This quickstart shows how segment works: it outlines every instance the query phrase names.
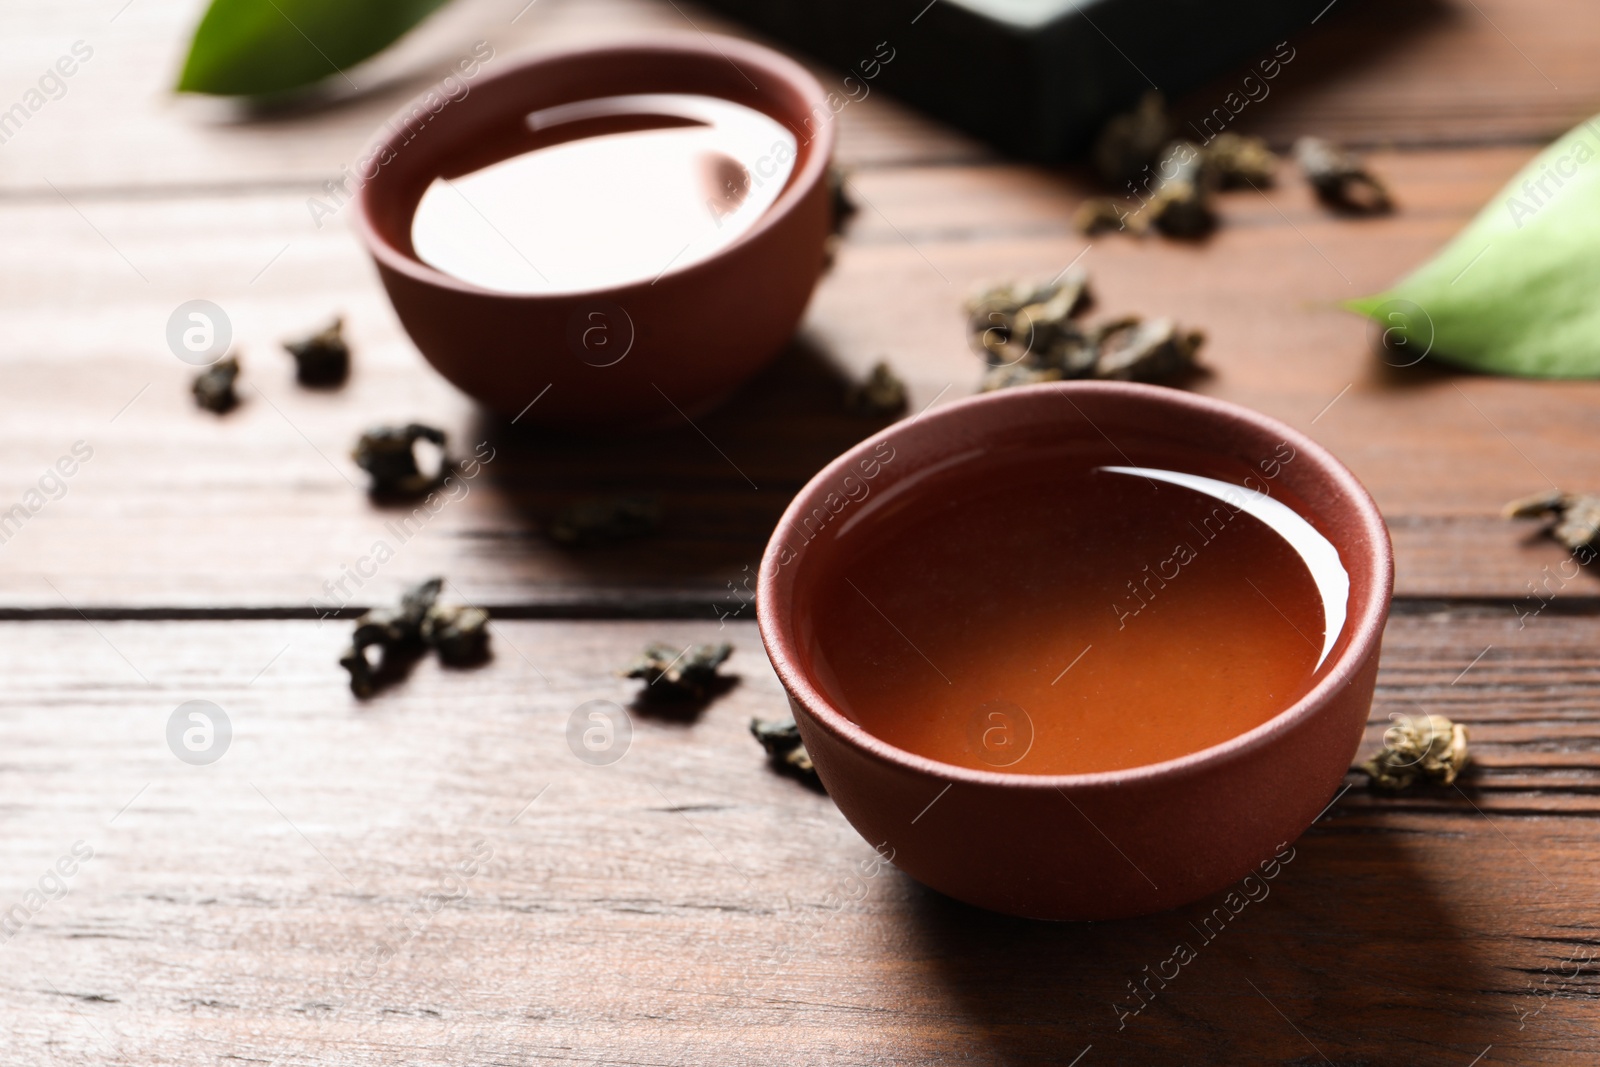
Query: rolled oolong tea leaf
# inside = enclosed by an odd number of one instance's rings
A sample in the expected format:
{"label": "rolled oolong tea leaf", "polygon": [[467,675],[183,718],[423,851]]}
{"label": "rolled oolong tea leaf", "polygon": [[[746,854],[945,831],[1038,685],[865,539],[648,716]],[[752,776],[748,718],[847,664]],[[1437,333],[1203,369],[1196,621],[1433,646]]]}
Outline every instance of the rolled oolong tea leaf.
{"label": "rolled oolong tea leaf", "polygon": [[792,718],[768,720],[753,716],[750,722],[750,732],[765,750],[774,769],[798,778],[810,785],[821,789],[821,783],[812,760],[805,748],[796,723]]}
{"label": "rolled oolong tea leaf", "polygon": [[825,241],[824,252],[824,271],[832,268],[849,222],[858,212],[857,206],[850,196],[847,188],[848,172],[842,167],[834,163],[828,170],[828,184],[832,217],[831,230]]}
{"label": "rolled oolong tea leaf", "polygon": [[975,351],[991,366],[1000,367],[1031,359],[1041,367],[1057,367],[1072,373],[1061,376],[1075,376],[1088,365],[1080,349],[1085,336],[1073,319],[1093,304],[1086,271],[1075,269],[1047,284],[1012,282],[987,287],[972,294],[963,306],[968,316],[968,337]]}
{"label": "rolled oolong tea leaf", "polygon": [[441,662],[451,666],[466,666],[481,662],[488,657],[488,612],[481,608],[464,605],[434,606],[429,608],[421,626],[421,639],[438,653]]}
{"label": "rolled oolong tea leaf", "polygon": [[1138,223],[1128,221],[1136,216],[1131,205],[1127,200],[1105,197],[1095,197],[1083,201],[1076,210],[1073,217],[1073,225],[1076,231],[1086,236],[1117,230],[1128,229]]}
{"label": "rolled oolong tea leaf", "polygon": [[300,340],[285,342],[284,347],[296,361],[297,379],[302,385],[323,387],[338,385],[347,379],[350,367],[350,350],[342,335],[343,318],[336,317],[329,326]]}
{"label": "rolled oolong tea leaf", "polygon": [[851,385],[846,394],[845,401],[846,409],[854,414],[871,417],[899,415],[907,407],[907,386],[895,373],[886,361],[879,360],[874,366],[865,380]]}
{"label": "rolled oolong tea leaf", "polygon": [[985,391],[1078,378],[1166,383],[1199,370],[1196,356],[1205,339],[1201,331],[1179,329],[1172,320],[1125,316],[1086,330],[1075,319],[1090,303],[1087,274],[1075,271],[1043,287],[1018,281],[991,286],[974,294],[965,304],[971,345],[988,365],[979,389]]}
{"label": "rolled oolong tea leaf", "polygon": [[1099,175],[1108,183],[1119,188],[1136,181],[1158,160],[1171,135],[1172,123],[1166,111],[1164,98],[1160,92],[1152,90],[1144,94],[1136,108],[1108,120],[1091,148],[1091,161]]}
{"label": "rolled oolong tea leaf", "polygon": [[201,408],[220,414],[227,412],[237,405],[238,399],[235,390],[235,384],[240,372],[240,363],[236,357],[230,356],[215,362],[203,370],[193,379],[192,390],[196,402]]}
{"label": "rolled oolong tea leaf", "polygon": [[1211,204],[1211,192],[1215,180],[1206,165],[1205,157],[1200,148],[1189,141],[1175,141],[1167,148],[1158,166],[1158,182],[1141,214],[1147,216],[1148,223],[1168,236],[1193,239],[1205,236],[1215,228],[1217,219]]}
{"label": "rolled oolong tea leaf", "polygon": [[1551,490],[1515,500],[1505,506],[1503,513],[1506,518],[1551,518],[1555,520],[1549,528],[1550,535],[1565,547],[1576,553],[1591,553],[1596,540],[1600,535],[1600,496],[1565,493],[1558,490]]}
{"label": "rolled oolong tea leaf", "polygon": [[1393,201],[1384,183],[1368,171],[1360,157],[1325,139],[1310,136],[1299,138],[1294,147],[1295,157],[1317,197],[1327,206],[1343,212],[1357,214],[1381,214],[1393,210]]}
{"label": "rolled oolong tea leaf", "polygon": [[446,1],[434,0],[213,0],[196,30],[177,87],[178,91],[227,96],[265,96],[305,87],[331,77],[348,79],[345,70],[385,49]]}
{"label": "rolled oolong tea leaf", "polygon": [[837,164],[831,164],[828,171],[828,185],[833,218],[832,231],[835,235],[843,234],[850,220],[857,214],[859,209],[849,194],[847,186],[849,174],[845,168]]}
{"label": "rolled oolong tea leaf", "polygon": [[1193,372],[1198,368],[1196,356],[1205,339],[1203,331],[1183,331],[1169,318],[1142,320],[1135,315],[1102,326],[1096,332],[1095,339],[1098,355],[1093,377],[1104,380],[1158,383],[1172,380]]}
{"label": "rolled oolong tea leaf", "polygon": [[[340,659],[340,665],[349,672],[351,691],[363,700],[375,693],[386,675],[392,675],[397,662],[413,662],[426,647],[436,649],[442,662],[452,666],[466,666],[486,659],[489,615],[483,609],[469,606],[437,604],[444,580],[435,576],[406,589],[395,607],[373,607],[356,621],[349,647]],[[375,667],[366,652],[374,646],[382,650],[379,662]]]}
{"label": "rolled oolong tea leaf", "polygon": [[733,653],[731,643],[694,644],[683,650],[659,643],[649,645],[634,662],[622,672],[622,676],[646,681],[645,695],[657,699],[684,699],[703,701],[709,697],[723,677],[716,669]]}
{"label": "rolled oolong tea leaf", "polygon": [[363,630],[358,626],[351,645],[341,657],[339,663],[350,675],[349,688],[357,698],[365,700],[374,694],[378,687],[377,671],[367,657],[365,649],[373,645],[384,645],[373,630]]}
{"label": "rolled oolong tea leaf", "polygon": [[1384,747],[1358,769],[1369,776],[1371,788],[1377,791],[1400,792],[1418,783],[1449,785],[1455,781],[1469,760],[1466,728],[1443,716],[1424,715],[1420,716],[1400,716],[1384,734]]}
{"label": "rolled oolong tea leaf", "polygon": [[[358,618],[352,634],[351,645],[340,659],[340,665],[350,673],[350,688],[359,699],[366,699],[376,692],[386,668],[392,666],[392,659],[413,658],[420,645],[420,632],[423,619],[437,597],[443,580],[434,578],[404,591],[398,608],[375,607]],[[382,658],[376,668],[368,658],[366,650],[375,646],[380,649]]]}
{"label": "rolled oolong tea leaf", "polygon": [[414,446],[418,440],[427,440],[443,450],[446,446],[446,434],[441,430],[418,423],[402,426],[376,426],[363,433],[352,453],[353,460],[371,477],[371,492],[375,494],[420,495],[440,484],[448,469],[448,463],[442,460],[439,471],[432,475],[424,474],[418,466]]}
{"label": "rolled oolong tea leaf", "polygon": [[[1600,259],[1595,252],[1600,240],[1600,122],[1590,119],[1544,150],[1515,175],[1440,253],[1387,291],[1345,305],[1398,333],[1434,358],[1487,373],[1548,378],[1600,377]],[[1396,306],[1412,309],[1406,314],[1392,313]]]}
{"label": "rolled oolong tea leaf", "polygon": [[558,512],[547,526],[547,533],[552,540],[567,546],[580,547],[624,542],[649,535],[660,528],[663,516],[659,501],[650,496],[618,496],[590,498],[578,501]]}
{"label": "rolled oolong tea leaf", "polygon": [[1247,186],[1259,188],[1273,184],[1280,159],[1269,148],[1262,138],[1223,131],[1203,148],[1205,167],[1211,172],[1219,188],[1227,189]]}

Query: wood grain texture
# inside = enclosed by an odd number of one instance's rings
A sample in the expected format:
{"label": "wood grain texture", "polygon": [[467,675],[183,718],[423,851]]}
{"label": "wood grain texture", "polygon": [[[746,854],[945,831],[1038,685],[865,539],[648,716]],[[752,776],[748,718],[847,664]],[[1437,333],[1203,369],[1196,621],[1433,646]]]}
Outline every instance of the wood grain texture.
{"label": "wood grain texture", "polygon": [[[548,440],[484,418],[424,364],[400,331],[342,217],[316,228],[306,204],[392,110],[480,38],[506,63],[526,50],[630,31],[729,29],[692,6],[645,0],[461,0],[394,55],[352,72],[360,97],[295,115],[250,116],[165,94],[201,0],[67,0],[1,10],[0,110],[79,39],[96,53],[0,152],[0,513],[81,439],[94,453],[0,550],[0,927],[0,1062],[186,1064],[882,1063],[1061,1064],[1590,1064],[1600,1029],[1594,908],[1600,800],[1600,591],[1532,528],[1497,518],[1502,501],[1546,484],[1592,489],[1595,384],[1509,381],[1384,366],[1338,300],[1382,287],[1436,250],[1542,142],[1595,108],[1597,14],[1574,0],[1338,0],[1240,127],[1284,143],[1310,131],[1369,145],[1403,206],[1391,219],[1330,219],[1287,170],[1275,189],[1224,198],[1225,227],[1203,246],[1076,236],[1070,212],[1092,189],[1080,171],[1018,167],[878,93],[840,115],[841,150],[862,208],[792,350],[724,411],[652,439]],[[1106,313],[1168,314],[1208,331],[1206,391],[1270,412],[1328,444],[1373,489],[1397,542],[1399,591],[1364,752],[1397,713],[1441,712],[1469,725],[1477,765],[1460,786],[1383,799],[1352,785],[1299,843],[1263,898],[1230,912],[1224,895],[1169,914],[1110,924],[1035,925],[971,911],[883,867],[826,798],[766,770],[744,724],[782,711],[783,701],[739,594],[782,507],[813,470],[879,426],[841,413],[843,381],[885,356],[910,380],[914,409],[971,392],[978,374],[956,310],[967,286],[995,277],[1052,275],[1083,253]],[[495,606],[495,659],[475,671],[444,671],[430,661],[367,705],[350,698],[335,660],[349,623],[304,621],[314,600],[369,604],[429,572],[451,577],[450,596]],[[698,714],[633,713],[630,751],[609,768],[582,764],[566,745],[567,719],[586,700],[632,701],[615,671],[644,641],[733,640],[738,684]],[[462,453],[485,441],[496,456],[463,494],[400,538],[409,511],[370,503],[345,453],[366,423],[418,418],[447,427]],[[244,406],[221,420],[195,410],[162,333],[174,306],[200,296],[225,306],[245,357]],[[655,540],[580,553],[555,547],[541,529],[571,499],[609,491],[657,493],[668,520]],[[358,360],[344,391],[299,390],[277,341],[345,313]],[[164,740],[169,716],[188,699],[225,707],[237,736],[214,766],[182,764]],[[326,591],[382,538],[397,555],[371,579]],[[1176,103],[1180,116],[1203,115],[1243,78],[1243,69]],[[93,850],[61,897],[46,873],[80,841]],[[1180,942],[1196,953],[1175,978],[1157,979]]]}
{"label": "wood grain texture", "polygon": [[[1209,333],[1201,391],[1252,406],[1312,434],[1345,460],[1369,487],[1392,525],[1401,595],[1521,597],[1564,552],[1496,514],[1505,501],[1547,484],[1590,489],[1595,383],[1511,381],[1388,366],[1372,352],[1371,329],[1336,302],[1383,286],[1441,245],[1529,154],[1522,148],[1385,153],[1374,158],[1407,208],[1394,218],[1354,222],[1326,215],[1288,173],[1276,189],[1224,198],[1225,228],[1201,247],[1108,235],[1088,244],[1067,223],[1086,186],[1072,177],[1020,166],[885,167],[852,179],[863,208],[790,353],[723,410],[663,436],[556,441],[488,422],[422,361],[403,335],[343,219],[317,230],[297,193],[217,193],[184,197],[0,200],[0,291],[7,329],[0,333],[0,511],[12,505],[76,439],[95,448],[95,458],[0,551],[0,606],[302,606],[374,548],[411,509],[373,508],[347,452],[368,423],[420,419],[446,427],[464,454],[486,440],[497,456],[463,499],[443,509],[404,548],[407,568],[449,573],[473,596],[499,605],[568,603],[591,590],[648,600],[669,594],[708,603],[755,566],[766,538],[791,495],[831,457],[880,427],[841,412],[845,381],[886,356],[912,384],[912,412],[973,392],[980,367],[965,341],[960,302],[971,286],[996,277],[1050,277],[1077,258],[1094,276],[1100,314],[1166,314]],[[245,367],[242,408],[222,418],[195,409],[186,391],[191,368],[173,358],[165,342],[166,319],[183,300],[213,299],[229,314]],[[632,546],[576,553],[551,545],[539,531],[555,510],[583,494],[657,493],[669,514],[661,537]],[[346,315],[357,354],[353,381],[335,393],[298,389],[279,342],[338,312]],[[1564,593],[1594,593],[1586,576]]]}
{"label": "wood grain texture", "polygon": [[[1027,924],[960,907],[883,867],[824,797],[768,771],[744,727],[749,716],[780,713],[784,700],[749,624],[498,622],[492,663],[464,673],[422,662],[408,680],[365,705],[350,699],[334,660],[346,627],[302,622],[0,624],[12,662],[0,722],[0,904],[11,907],[79,840],[94,850],[61,898],[44,903],[4,945],[5,1062],[272,1063],[1065,1063],[1091,1044],[1088,1063],[1275,1063],[1467,1063],[1492,1043],[1492,1063],[1589,1063],[1596,1024],[1592,975],[1597,832],[1592,793],[1525,742],[1530,732],[1559,722],[1567,766],[1594,771],[1596,645],[1600,619],[1514,631],[1492,616],[1401,616],[1388,632],[1373,729],[1415,704],[1471,722],[1483,773],[1423,804],[1346,792],[1246,906],[1218,897],[1149,919],[1097,924]],[[612,674],[647,639],[681,642],[730,638],[738,684],[696,715],[633,712],[631,747],[607,768],[579,763],[564,740],[569,715],[588,699],[630,704],[636,685]],[[179,763],[162,735],[170,712],[189,699],[214,700],[232,718],[232,747],[209,768]],[[1143,1009],[1126,985],[1160,969],[1180,942],[1197,954]],[[1451,687],[1478,641],[1497,647]],[[1533,690],[1546,696],[1502,704],[1499,694]]]}

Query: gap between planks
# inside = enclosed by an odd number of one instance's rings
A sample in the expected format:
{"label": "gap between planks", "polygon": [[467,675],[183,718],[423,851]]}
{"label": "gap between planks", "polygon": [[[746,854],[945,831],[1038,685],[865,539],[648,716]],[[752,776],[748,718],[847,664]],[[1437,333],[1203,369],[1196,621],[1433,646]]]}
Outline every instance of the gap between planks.
{"label": "gap between planks", "polygon": [[[507,603],[484,603],[495,618],[510,620],[690,620],[715,618],[715,608],[740,606],[715,586],[700,589],[591,591],[563,597]],[[210,621],[355,619],[375,605],[349,604],[324,615],[306,605],[208,606],[174,606],[170,605],[46,607],[0,606],[0,622],[118,621]],[[1529,597],[1443,596],[1396,596],[1389,613],[1400,618],[1445,614],[1462,618],[1485,617],[1527,607]],[[1600,617],[1600,595],[1563,596],[1544,603],[1541,614],[1574,617]]]}

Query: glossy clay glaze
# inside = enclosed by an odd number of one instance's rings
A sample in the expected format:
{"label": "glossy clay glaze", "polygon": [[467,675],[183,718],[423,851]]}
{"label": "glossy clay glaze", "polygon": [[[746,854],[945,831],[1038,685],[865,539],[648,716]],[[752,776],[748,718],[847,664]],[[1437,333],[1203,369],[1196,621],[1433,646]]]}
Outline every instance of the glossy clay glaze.
{"label": "glossy clay glaze", "polygon": [[[355,222],[399,318],[421,353],[452,383],[486,406],[528,424],[578,431],[626,430],[676,424],[715,405],[774,358],[792,336],[822,270],[833,215],[826,174],[835,141],[825,91],[800,65],[766,48],[731,38],[662,34],[647,40],[567,50],[527,60],[474,81],[419,128],[410,116],[422,110],[424,96],[402,110],[368,158],[376,160],[357,195]],[[529,116],[558,115],[588,101],[672,96],[717,98],[759,111],[793,133],[789,176],[769,208],[736,239],[693,263],[662,262],[658,276],[611,286],[564,292],[503,292],[475,284],[423,263],[411,243],[416,207],[437,179],[456,179],[525,153],[586,137],[661,128],[683,119],[640,111],[543,125]],[[780,172],[760,157],[750,169],[753,182]]]}
{"label": "glossy clay glaze", "polygon": [[[763,560],[757,604],[762,636],[823,782],[843,813],[871,844],[893,850],[896,865],[932,888],[973,904],[1014,915],[1052,919],[1104,919],[1149,913],[1181,905],[1231,884],[1299,836],[1334,795],[1358,746],[1370,706],[1392,583],[1392,557],[1387,531],[1373,502],[1351,473],[1321,447],[1285,425],[1240,407],[1172,389],[1116,383],[1066,383],[1022,388],[960,401],[891,427],[840,457],[807,485],[780,522]],[[965,461],[981,473],[984,456],[1019,442],[1039,446],[1110,439],[1162,438],[1204,463],[1210,458],[1249,470],[1291,450],[1293,461],[1275,464],[1270,495],[1289,501],[1332,544],[1348,576],[1347,613],[1307,689],[1267,721],[1209,747],[1157,763],[1094,773],[1027,774],[959,766],[921,756],[884,741],[853,720],[817,650],[819,604],[814,588],[855,540],[849,524],[874,522],[874,504],[929,490],[940,469]],[[1117,714],[1115,698],[1108,698],[1103,713]]]}

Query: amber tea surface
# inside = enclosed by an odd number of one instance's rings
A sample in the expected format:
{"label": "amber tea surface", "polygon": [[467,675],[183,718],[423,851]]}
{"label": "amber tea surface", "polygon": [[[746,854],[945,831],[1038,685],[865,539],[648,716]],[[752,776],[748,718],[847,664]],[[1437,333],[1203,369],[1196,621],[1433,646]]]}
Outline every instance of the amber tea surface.
{"label": "amber tea surface", "polygon": [[796,532],[820,538],[805,562],[815,568],[796,607],[814,676],[830,699],[865,730],[904,750],[959,766],[1027,774],[1085,773],[1148,765],[1205,749],[1263,724],[1309,691],[1343,624],[1348,581],[1334,549],[1284,498],[1281,475],[1295,451],[1283,443],[1253,464],[1195,456],[1168,444],[1119,440],[1116,449],[1102,443],[984,453],[849,505],[828,533]]}

